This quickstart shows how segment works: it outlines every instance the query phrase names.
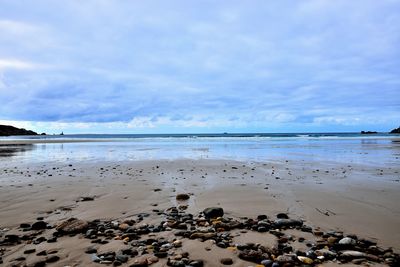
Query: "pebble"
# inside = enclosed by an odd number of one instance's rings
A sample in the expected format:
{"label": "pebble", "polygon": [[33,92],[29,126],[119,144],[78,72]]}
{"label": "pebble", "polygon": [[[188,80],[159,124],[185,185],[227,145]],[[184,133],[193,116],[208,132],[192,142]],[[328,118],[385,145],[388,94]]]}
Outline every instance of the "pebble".
{"label": "pebble", "polygon": [[129,266],[131,267],[147,267],[149,265],[147,259],[145,258],[141,258],[137,259],[133,262],[134,263]]}
{"label": "pebble", "polygon": [[332,259],[336,257],[337,255],[336,253],[331,251],[328,249],[319,249],[321,250],[316,250],[315,253],[317,256],[323,256],[329,259]]}
{"label": "pebble", "polygon": [[261,265],[263,265],[265,267],[271,267],[273,263],[273,261],[269,260],[263,260],[261,261]]}
{"label": "pebble", "polygon": [[289,219],[289,216],[285,213],[279,213],[275,216],[279,219]]}
{"label": "pebble", "polygon": [[203,212],[206,218],[209,219],[220,217],[223,217],[224,213],[223,209],[220,207],[211,207],[204,209]]}
{"label": "pebble", "polygon": [[[289,219],[286,213],[279,213],[276,220],[269,220],[267,215],[259,215],[255,218],[244,218],[236,219],[225,217],[223,209],[219,207],[211,207],[196,215],[191,214],[176,207],[165,210],[157,210],[157,215],[153,212],[151,216],[162,216],[162,222],[154,224],[138,224],[132,220],[125,220],[121,222],[116,220],[96,220],[88,222],[74,218],[61,222],[57,227],[53,237],[49,237],[46,231],[36,232],[30,232],[30,224],[21,224],[19,228],[26,235],[6,235],[0,239],[0,245],[13,245],[23,242],[29,244],[38,244],[45,241],[52,242],[57,242],[57,237],[64,234],[72,235],[82,233],[80,237],[89,239],[93,244],[104,244],[110,241],[128,245],[118,251],[110,251],[98,255],[96,247],[88,247],[84,252],[90,254],[93,262],[109,265],[120,266],[129,262],[128,266],[148,266],[159,261],[159,258],[168,258],[167,266],[183,267],[187,266],[200,267],[204,265],[204,261],[190,259],[190,255],[184,251],[185,238],[208,240],[206,250],[211,250],[212,245],[224,248],[241,259],[255,263],[257,267],[282,267],[298,265],[310,265],[321,264],[329,260],[359,264],[367,260],[377,263],[385,263],[395,267],[399,262],[399,255],[390,250],[386,250],[379,247],[373,242],[367,240],[359,239],[353,235],[344,236],[342,232],[332,231],[324,233],[303,224],[301,220]],[[247,233],[252,231],[267,232],[275,236],[277,240],[275,247],[265,247],[256,243],[234,244],[234,237]],[[315,241],[306,241],[309,251],[295,250],[290,246],[290,241],[304,242],[304,235],[301,231],[308,232],[318,239]],[[61,258],[55,254],[58,250],[50,250],[37,253],[38,256],[47,256],[44,260],[38,261],[37,266],[45,266],[47,262],[56,262]],[[220,258],[220,264],[227,265],[234,264],[235,258]],[[35,228],[50,229],[47,223],[42,221],[37,221]],[[293,233],[289,234],[283,230],[294,226],[300,235]],[[157,233],[167,231],[179,239],[167,239],[164,234]],[[141,213],[135,215],[140,221],[151,214]],[[24,254],[35,253],[36,249],[25,249]],[[354,246],[357,250],[342,250],[354,248],[349,246]],[[19,261],[24,261],[25,257],[20,257]]]}
{"label": "pebble", "polygon": [[66,220],[56,227],[56,230],[62,233],[68,233],[66,234],[75,233],[82,232],[82,231],[87,229],[88,225],[89,224],[85,221],[74,218],[69,218],[71,219]]}
{"label": "pebble", "polygon": [[268,230],[266,227],[262,226],[261,226],[257,228],[257,231],[260,232],[267,232]]}
{"label": "pebble", "polygon": [[349,237],[345,237],[341,239],[341,241],[340,239],[338,243],[342,245],[356,245],[357,242],[355,242],[357,241]]}
{"label": "pebble", "polygon": [[176,200],[181,201],[187,200],[191,197],[187,194],[179,194],[176,196]]}
{"label": "pebble", "polygon": [[165,258],[169,255],[168,254],[167,252],[163,252],[159,251],[160,252],[155,252],[154,255],[159,258]]}
{"label": "pebble", "polygon": [[46,261],[44,260],[40,260],[35,262],[31,265],[34,267],[42,267],[46,266]]}
{"label": "pebble", "polygon": [[175,241],[171,244],[175,247],[181,247],[182,245],[182,241],[181,240],[177,240]]}
{"label": "pebble", "polygon": [[204,264],[203,260],[193,260],[195,261],[190,261],[189,265],[193,267],[203,267],[204,265]]}
{"label": "pebble", "polygon": [[278,219],[274,221],[274,226],[277,228],[286,227],[297,226],[301,226],[303,225],[303,221],[299,220],[289,219]]}
{"label": "pebble", "polygon": [[30,254],[36,252],[36,249],[28,249],[23,252],[25,254]]}
{"label": "pebble", "polygon": [[203,233],[197,232],[199,233],[194,233],[190,235],[190,239],[195,239],[199,238],[205,240],[210,239],[214,237],[215,237],[216,234],[214,233]]}
{"label": "pebble", "polygon": [[219,261],[224,265],[232,265],[233,264],[233,260],[230,258],[223,258]]}
{"label": "pebble", "polygon": [[307,264],[313,264],[313,260],[307,257],[301,256],[297,256],[297,259],[301,262]]}
{"label": "pebble", "polygon": [[115,259],[123,263],[126,263],[128,261],[129,257],[125,255],[119,254],[115,256]]}
{"label": "pebble", "polygon": [[21,225],[20,223],[20,228],[27,229],[31,228],[31,225],[28,223],[22,223]]}
{"label": "pebble", "polygon": [[61,258],[60,257],[56,255],[51,255],[53,256],[48,256],[50,257],[46,258],[46,262],[48,263],[52,263],[57,261]]}
{"label": "pebble", "polygon": [[91,260],[94,262],[100,262],[102,259],[97,256],[96,254],[92,254],[91,256]]}
{"label": "pebble", "polygon": [[33,223],[31,227],[32,230],[42,230],[47,228],[47,223],[43,221],[38,221],[34,223]]}
{"label": "pebble", "polygon": [[47,254],[46,250],[44,250],[36,254],[38,256],[46,256]]}
{"label": "pebble", "polygon": [[86,249],[85,252],[85,253],[90,254],[97,253],[97,249],[93,247],[90,247]]}
{"label": "pebble", "polygon": [[94,197],[91,197],[87,196],[85,197],[81,197],[80,201],[82,202],[89,201],[94,201]]}
{"label": "pebble", "polygon": [[125,223],[123,223],[118,226],[119,229],[124,231],[128,229],[130,227],[129,224]]}
{"label": "pebble", "polygon": [[276,259],[277,262],[282,263],[291,263],[295,261],[295,255],[287,254],[283,254],[285,255],[279,255]]}
{"label": "pebble", "polygon": [[341,253],[341,256],[346,257],[355,258],[366,257],[367,254],[359,251],[355,251],[350,250],[346,251],[342,251]]}

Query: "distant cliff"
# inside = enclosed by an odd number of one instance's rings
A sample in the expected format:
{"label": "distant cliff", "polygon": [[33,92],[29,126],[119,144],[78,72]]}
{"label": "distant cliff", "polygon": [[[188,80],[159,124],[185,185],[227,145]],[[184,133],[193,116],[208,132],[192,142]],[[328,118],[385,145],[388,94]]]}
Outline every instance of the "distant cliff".
{"label": "distant cliff", "polygon": [[389,133],[394,133],[399,134],[400,132],[400,127],[396,129],[394,129]]}
{"label": "distant cliff", "polygon": [[375,131],[361,131],[361,134],[377,134],[377,132]]}
{"label": "distant cliff", "polygon": [[22,129],[11,126],[5,125],[0,125],[0,136],[4,136],[21,135],[37,135],[37,133],[33,131],[28,130],[21,128]]}

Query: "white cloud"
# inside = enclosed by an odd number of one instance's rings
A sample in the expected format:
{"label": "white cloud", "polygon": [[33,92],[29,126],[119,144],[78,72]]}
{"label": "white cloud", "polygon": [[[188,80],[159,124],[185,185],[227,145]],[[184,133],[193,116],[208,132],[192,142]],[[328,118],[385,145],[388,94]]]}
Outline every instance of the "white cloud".
{"label": "white cloud", "polygon": [[40,67],[41,65],[26,61],[14,59],[0,59],[0,70],[13,69],[19,70],[34,69]]}
{"label": "white cloud", "polygon": [[9,34],[22,35],[36,33],[40,30],[36,27],[34,25],[18,21],[12,20],[8,20],[0,19],[0,33],[2,33],[4,39],[4,34]]}
{"label": "white cloud", "polygon": [[374,114],[386,114],[380,121],[387,124],[394,123],[398,117],[400,56],[398,46],[400,27],[399,2],[387,1],[337,1],[323,0],[297,1],[255,1],[250,4],[244,1],[220,2],[211,3],[200,1],[173,1],[166,3],[158,0],[155,5],[140,1],[73,1],[60,2],[44,0],[37,3],[20,5],[17,1],[7,1],[0,10],[0,37],[0,118],[37,122],[33,127],[51,129],[83,129],[89,131],[96,129],[162,129],[166,131],[174,127],[189,128],[245,127],[298,124],[306,123],[347,125],[368,123]]}

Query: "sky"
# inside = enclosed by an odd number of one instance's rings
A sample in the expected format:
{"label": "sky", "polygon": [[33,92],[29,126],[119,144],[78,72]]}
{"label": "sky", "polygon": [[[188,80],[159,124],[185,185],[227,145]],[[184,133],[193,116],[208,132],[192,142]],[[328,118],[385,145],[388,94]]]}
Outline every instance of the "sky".
{"label": "sky", "polygon": [[200,0],[162,1],[115,1],[97,0],[44,1],[0,0],[0,124],[7,124],[48,133],[175,133],[262,132],[336,132],[369,130],[388,131],[400,125],[400,0],[316,0],[204,1]]}

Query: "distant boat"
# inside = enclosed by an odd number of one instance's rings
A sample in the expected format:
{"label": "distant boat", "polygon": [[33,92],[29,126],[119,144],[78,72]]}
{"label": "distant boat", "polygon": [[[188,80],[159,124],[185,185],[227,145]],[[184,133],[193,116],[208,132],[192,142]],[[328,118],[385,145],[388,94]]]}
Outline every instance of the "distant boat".
{"label": "distant boat", "polygon": [[64,135],[63,131],[62,133],[61,131],[60,135]]}

